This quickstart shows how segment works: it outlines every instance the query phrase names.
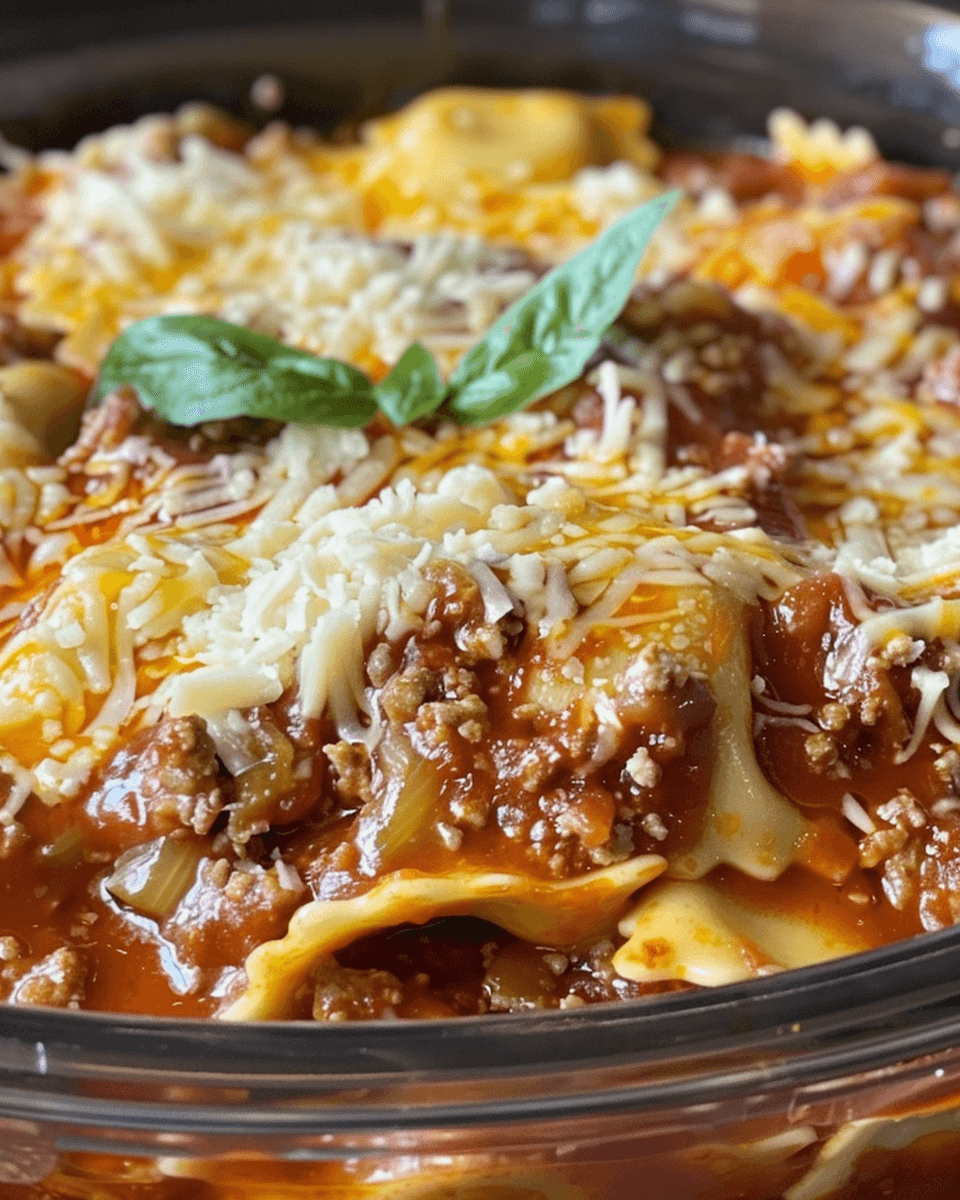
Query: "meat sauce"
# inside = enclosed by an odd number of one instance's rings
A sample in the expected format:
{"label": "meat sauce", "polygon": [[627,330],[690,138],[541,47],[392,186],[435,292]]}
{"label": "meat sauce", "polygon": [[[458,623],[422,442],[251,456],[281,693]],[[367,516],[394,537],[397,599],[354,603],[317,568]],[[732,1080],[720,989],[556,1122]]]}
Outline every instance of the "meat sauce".
{"label": "meat sauce", "polygon": [[[187,1017],[221,1016],[244,986],[244,964],[252,949],[282,936],[306,901],[353,899],[387,873],[483,868],[556,884],[643,854],[676,862],[700,841],[711,815],[711,778],[717,756],[717,700],[708,673],[668,669],[657,687],[613,698],[616,737],[577,705],[584,680],[559,676],[521,607],[491,621],[478,579],[456,563],[439,561],[426,570],[431,598],[419,631],[369,647],[361,684],[383,723],[375,756],[362,736],[341,737],[331,716],[305,717],[294,691],[245,712],[247,744],[239,760],[230,737],[191,717],[169,717],[124,736],[67,805],[27,804],[0,837],[0,998],[15,1003]],[[871,947],[956,924],[960,917],[960,756],[932,724],[915,740],[922,702],[914,672],[957,672],[960,652],[948,638],[885,647],[848,669],[863,612],[884,613],[892,602],[825,569],[747,606],[753,747],[766,779],[804,815],[806,829],[792,864],[772,882],[720,865],[707,878],[720,892],[748,906],[796,915],[825,929],[852,930]],[[837,531],[840,505],[814,491],[796,446],[840,418],[825,409],[777,411],[768,400],[786,371],[822,390],[849,386],[781,316],[749,308],[736,291],[746,280],[737,252],[719,239],[709,268],[637,289],[606,352],[626,366],[648,349],[677,366],[664,372],[666,464],[730,474],[758,529],[788,548]],[[363,935],[314,966],[289,1015],[323,1021],[473,1016],[638,999],[693,986],[683,978],[640,983],[620,976],[612,961],[626,937],[615,924],[572,945],[526,940],[481,917],[455,915]],[[957,269],[960,208],[947,174],[878,162],[818,181],[796,166],[746,155],[669,153],[660,158],[659,176],[699,197],[718,187],[738,205],[771,203],[788,212],[815,192],[826,212],[884,197],[925,208],[927,225],[904,228],[899,248],[918,277]],[[279,432],[276,423],[237,420],[189,434],[155,421],[122,389],[85,420],[79,438],[60,459],[72,500],[127,498],[135,508],[150,490],[140,467],[109,476],[89,463],[137,435],[182,467],[265,444]],[[939,1132],[898,1153],[871,1149],[833,1200],[945,1200],[960,1189],[958,1138]],[[108,1195],[140,1200],[223,1199],[227,1185],[215,1179],[161,1179],[151,1164],[72,1155],[49,1186],[0,1185],[8,1200]],[[960,360],[948,353],[918,367],[906,383],[909,404],[941,407],[948,432],[956,435]],[[832,1131],[825,1128],[786,1165],[769,1172],[743,1170],[726,1195],[775,1200],[805,1172]],[[824,294],[831,285],[823,257],[800,243],[782,262],[779,282]],[[582,381],[575,399],[556,405],[574,432],[601,432],[607,403],[598,386]],[[597,103],[593,133],[634,161],[637,113]],[[34,594],[4,629],[9,638],[40,620],[58,572],[53,568],[33,580]],[[55,352],[4,315],[0,358]],[[346,1168],[324,1163],[292,1179],[297,1188],[351,1187]],[[509,169],[516,149],[509,109],[492,109],[501,170]],[[960,329],[955,297],[921,318],[918,328]],[[80,546],[108,543],[120,519],[85,522]],[[833,301],[841,314],[871,300],[866,276]],[[600,660],[617,636],[590,633],[581,657]],[[689,529],[724,530],[724,521],[707,510],[686,514]],[[548,144],[534,177],[547,184],[563,174]],[[582,128],[574,165],[591,163]],[[280,1167],[264,1169],[264,1187],[285,1181]],[[144,677],[163,677],[166,662],[141,665]],[[615,614],[625,623],[638,616],[629,599]],[[508,1185],[496,1197],[537,1197]],[[611,1173],[611,1196],[627,1185]]]}
{"label": "meat sauce", "polygon": [[[57,1002],[114,1010],[212,1016],[235,990],[249,949],[281,934],[305,891],[327,898],[352,894],[369,873],[437,866],[454,840],[467,860],[555,878],[575,875],[617,855],[616,841],[639,853],[680,854],[702,831],[712,759],[714,701],[708,685],[691,676],[621,718],[625,728],[616,753],[588,775],[580,768],[596,749],[597,730],[579,724],[569,707],[553,713],[528,699],[530,680],[543,665],[520,617],[494,629],[486,624],[477,584],[452,564],[433,578],[436,595],[423,632],[400,644],[382,645],[367,671],[391,727],[429,776],[391,845],[370,839],[378,785],[364,748],[337,742],[331,727],[301,719],[291,696],[253,717],[262,739],[262,763],[236,779],[224,767],[203,729],[170,722],[132,736],[93,777],[78,809],[30,806],[5,852],[3,927],[10,957],[2,973],[10,999],[32,971],[62,972],[50,955],[66,951],[75,985],[48,993]],[[817,877],[830,887],[830,906],[877,944],[953,923],[960,822],[948,804],[960,777],[960,765],[928,739],[906,763],[894,763],[916,716],[908,666],[873,667],[851,686],[830,686],[831,664],[850,641],[855,622],[838,576],[816,575],[756,610],[752,625],[756,752],[770,780],[811,818],[801,862],[778,886],[778,906],[807,906]],[[617,979],[609,963],[618,938],[579,949],[529,946],[471,919],[451,918],[362,939],[318,979],[314,1016],[328,1018],[492,1012],[655,993],[663,987]],[[687,283],[634,296],[622,322],[634,338],[708,347],[702,375],[685,380],[688,402],[669,408],[669,461],[711,469],[748,468],[747,496],[771,536],[799,542],[807,532],[790,462],[759,400],[769,386],[767,344],[801,370],[810,355],[783,320],[748,313],[718,289]],[[112,397],[64,456],[77,497],[90,489],[85,465],[96,450],[110,450],[136,430],[185,464],[275,435],[270,423],[239,422],[187,438],[143,417],[132,395]],[[111,893],[105,882],[120,855],[156,838],[171,838],[192,852],[198,875],[165,916],[137,911]],[[791,172],[750,158],[673,155],[663,165],[664,176],[698,184],[721,180],[741,199],[770,192],[796,199]],[[853,194],[941,195],[941,180],[877,173],[848,181]],[[655,803],[629,779],[625,766],[640,748],[655,780]],[[586,393],[571,412],[577,427],[588,429],[600,421],[597,393]],[[842,813],[850,795],[878,829],[861,841]],[[271,863],[282,853],[299,875],[288,894],[271,875]],[[83,532],[90,545],[113,534],[112,525],[88,524]],[[22,629],[43,606],[42,590],[18,619]],[[788,719],[764,708],[767,699],[806,716]]]}
{"label": "meat sauce", "polygon": [[[905,664],[863,668],[853,684],[836,682],[832,666],[852,639],[855,622],[841,581],[833,575],[807,580],[764,611],[754,629],[755,668],[774,699],[819,716],[819,729],[801,718],[790,721],[759,712],[756,742],[762,764],[784,794],[815,815],[845,846],[848,869],[841,892],[852,905],[877,911],[883,941],[955,923],[951,861],[960,846],[952,754],[934,738],[928,738],[906,762],[897,761],[916,716],[916,698]],[[842,819],[844,799],[853,796],[877,829],[861,838],[856,851],[856,832]]]}
{"label": "meat sauce", "polygon": [[[440,865],[452,839],[466,860],[553,878],[572,877],[617,854],[617,841],[636,852],[678,854],[700,836],[713,754],[714,699],[705,683],[691,677],[623,715],[626,729],[613,756],[586,778],[579,769],[596,749],[597,730],[578,724],[567,707],[554,714],[527,700],[539,650],[518,618],[494,656],[477,583],[452,563],[435,576],[436,596],[423,632],[373,658],[368,671],[391,731],[430,773],[390,842],[370,837],[380,800],[373,768],[363,748],[336,742],[332,726],[302,719],[291,696],[254,716],[265,757],[248,775],[227,773],[201,723],[178,718],[135,734],[96,771],[77,806],[28,806],[4,845],[2,925],[6,958],[0,974],[11,999],[188,1016],[213,1015],[235,989],[247,953],[259,943],[281,936],[305,889],[329,898],[354,894],[365,873]],[[954,923],[960,836],[956,757],[929,736],[906,763],[896,761],[914,723],[917,702],[905,664],[872,665],[851,682],[836,682],[836,660],[849,648],[856,623],[840,578],[814,576],[757,609],[752,625],[755,745],[770,780],[812,819],[801,862],[775,884],[778,908],[820,914],[865,932],[873,945]],[[664,987],[619,979],[610,964],[617,936],[583,947],[532,946],[472,918],[448,918],[363,938],[318,973],[311,1012],[320,1019],[447,1015],[518,1010],[651,994]],[[125,852],[170,838],[197,869],[162,914],[117,899],[108,882]],[[640,747],[655,785],[640,791],[625,769]],[[852,795],[875,830],[866,835],[846,821],[843,802]],[[717,880],[732,893],[770,889],[722,869]],[[289,891],[279,885],[274,861],[282,855],[299,876]]]}
{"label": "meat sauce", "polygon": [[[234,778],[224,769],[200,723],[178,718],[133,735],[95,774],[78,808],[33,806],[20,823],[3,878],[3,934],[11,940],[11,979],[44,964],[59,947],[76,956],[74,991],[61,1002],[99,1008],[192,1016],[212,1015],[223,1005],[252,947],[281,935],[305,888],[326,898],[354,895],[366,874],[443,865],[450,847],[436,833],[448,830],[467,861],[552,878],[571,877],[624,853],[624,844],[644,853],[679,850],[696,839],[702,821],[712,742],[713,698],[695,678],[636,713],[615,754],[588,779],[578,772],[596,746],[597,731],[575,721],[568,710],[553,715],[524,700],[538,650],[518,621],[507,652],[490,659],[492,628],[485,623],[477,584],[452,564],[437,576],[437,598],[421,634],[371,664],[390,735],[406,741],[430,775],[387,843],[373,835],[382,801],[364,748],[337,741],[330,725],[303,721],[291,697],[254,715],[253,726],[265,734],[266,755],[261,764]],[[318,973],[313,1013],[318,1018],[451,1015],[541,1008],[661,992],[663,985],[638,986],[617,976],[610,963],[616,942],[609,939],[579,947],[530,946],[481,921],[447,917],[422,928],[392,930],[364,939]],[[148,902],[119,900],[109,883],[124,854],[166,838],[198,868],[160,914]],[[642,745],[657,776],[657,802],[670,828],[653,837],[625,763]],[[279,855],[297,871],[297,884],[285,892],[272,865]]]}

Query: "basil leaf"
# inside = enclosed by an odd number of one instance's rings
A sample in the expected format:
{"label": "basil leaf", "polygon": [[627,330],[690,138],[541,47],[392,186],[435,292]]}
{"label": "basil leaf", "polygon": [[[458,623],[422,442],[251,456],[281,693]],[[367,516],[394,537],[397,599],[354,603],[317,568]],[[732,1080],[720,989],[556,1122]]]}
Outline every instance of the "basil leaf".
{"label": "basil leaf", "polygon": [[93,403],[121,384],[134,385],[143,403],[169,422],[188,426],[239,415],[343,427],[363,427],[379,408],[399,427],[436,411],[448,397],[449,416],[468,425],[507,415],[576,379],[627,302],[638,263],[652,234],[681,193],[673,191],[625,215],[576,256],[547,275],[509,308],[464,358],[446,386],[430,353],[419,342],[411,345],[384,380],[374,387],[362,372],[340,360],[320,358],[253,331],[207,315],[156,316],[133,324],[113,342],[102,364]]}
{"label": "basil leaf", "polygon": [[325,359],[287,346],[270,337],[207,315],[173,315],[148,318],[130,326],[114,341],[102,364],[93,403],[123,383],[134,386],[144,404],[171,423],[186,426],[239,416],[247,416],[351,428],[364,426],[377,411],[371,383],[361,371],[336,359]]}
{"label": "basil leaf", "polygon": [[546,355],[536,349],[518,354],[470,384],[467,394],[472,410],[483,413],[481,417],[466,416],[455,408],[453,399],[450,406],[454,419],[464,424],[493,420],[519,410],[533,399],[556,389],[553,383],[554,365]]}
{"label": "basil leaf", "polygon": [[[653,233],[682,194],[676,191],[660,196],[626,214],[570,260],[551,271],[502,314],[482,338],[459,363],[450,381],[449,414],[464,424],[480,423],[513,412],[576,379],[626,304],[640,260]],[[531,354],[543,357],[550,370],[512,368]]]}
{"label": "basil leaf", "polygon": [[374,386],[374,396],[380,408],[398,428],[436,411],[443,402],[448,388],[431,353],[419,341],[411,344],[384,379]]}

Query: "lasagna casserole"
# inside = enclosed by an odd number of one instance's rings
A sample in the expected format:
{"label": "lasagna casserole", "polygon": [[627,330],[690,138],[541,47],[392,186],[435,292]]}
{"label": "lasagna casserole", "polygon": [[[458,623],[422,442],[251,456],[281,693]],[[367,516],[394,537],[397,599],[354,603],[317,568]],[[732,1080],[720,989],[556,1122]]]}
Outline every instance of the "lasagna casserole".
{"label": "lasagna casserole", "polygon": [[[770,154],[662,152],[648,137],[648,108],[636,99],[445,89],[365,127],[356,143],[329,144],[276,123],[255,135],[201,105],[87,138],[72,153],[7,154],[2,196],[0,563],[0,991],[8,1002],[227,1019],[440,1017],[574,1006],[746,980],[954,924],[960,909],[960,201],[949,174],[886,163],[867,133],[778,111],[770,119]],[[110,347],[139,321],[211,316],[382,379],[416,341],[447,376],[502,312],[624,214],[678,186],[684,194],[652,239],[626,306],[575,380],[490,422],[458,423],[443,409],[403,425],[378,412],[361,428],[248,416],[166,422],[130,377],[77,417]]]}

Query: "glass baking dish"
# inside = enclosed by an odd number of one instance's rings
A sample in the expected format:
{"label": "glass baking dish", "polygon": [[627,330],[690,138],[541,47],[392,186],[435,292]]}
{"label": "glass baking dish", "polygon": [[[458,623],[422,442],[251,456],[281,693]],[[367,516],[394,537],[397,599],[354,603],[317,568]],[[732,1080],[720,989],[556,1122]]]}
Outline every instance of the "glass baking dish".
{"label": "glass baking dish", "polygon": [[[668,1194],[698,1200],[937,1199],[960,1196],[960,930],[947,930],[859,956],[742,985],[577,1010],[451,1021],[237,1025],[6,1007],[0,1017],[0,1196],[14,1198],[339,1197],[343,1200],[652,1200]],[[942,7],[880,0],[868,5],[786,0],[452,0],[430,0],[421,14],[410,5],[254,4],[112,10],[109,4],[51,27],[42,12],[17,17],[0,63],[0,128],[10,140],[31,146],[68,145],[84,133],[189,99],[206,99],[255,118],[248,96],[252,79],[269,70],[285,82],[284,118],[328,127],[395,106],[426,87],[443,83],[542,84],[639,93],[653,101],[663,140],[722,145],[756,143],[769,110],[779,105],[870,127],[887,156],[960,167],[960,19]]]}

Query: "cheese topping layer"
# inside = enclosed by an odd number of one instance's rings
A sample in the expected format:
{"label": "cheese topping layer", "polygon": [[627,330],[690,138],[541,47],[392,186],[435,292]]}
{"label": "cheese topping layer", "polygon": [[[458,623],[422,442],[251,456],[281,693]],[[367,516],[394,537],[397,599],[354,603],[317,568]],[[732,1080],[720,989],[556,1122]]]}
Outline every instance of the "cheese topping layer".
{"label": "cheese topping layer", "polygon": [[[367,126],[359,145],[333,147],[275,125],[255,137],[202,107],[144,121],[24,162],[4,185],[6,359],[0,370],[0,757],[4,856],[50,894],[49,929],[32,951],[12,937],[5,995],[103,1007],[147,1003],[118,984],[130,945],[162,984],[154,1007],[230,1017],[434,1015],[559,1006],[728,982],[832,957],[957,919],[950,879],[960,857],[960,293],[960,200],[945,175],[885,164],[867,134],[774,113],[771,158],[661,153],[647,137],[649,114],[640,101],[450,89]],[[238,420],[179,430],[154,419],[125,388],[85,415],[79,435],[56,459],[50,452],[113,337],[140,317],[169,312],[214,314],[381,375],[418,339],[448,372],[505,307],[622,212],[679,182],[686,196],[649,246],[631,301],[580,379],[525,411],[472,430],[440,420],[397,429],[381,416],[362,431]],[[433,965],[454,947],[472,963],[459,989]],[[389,939],[423,927],[422,946],[395,960]]]}

